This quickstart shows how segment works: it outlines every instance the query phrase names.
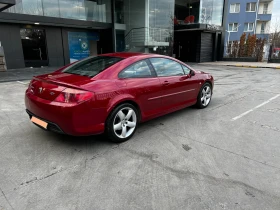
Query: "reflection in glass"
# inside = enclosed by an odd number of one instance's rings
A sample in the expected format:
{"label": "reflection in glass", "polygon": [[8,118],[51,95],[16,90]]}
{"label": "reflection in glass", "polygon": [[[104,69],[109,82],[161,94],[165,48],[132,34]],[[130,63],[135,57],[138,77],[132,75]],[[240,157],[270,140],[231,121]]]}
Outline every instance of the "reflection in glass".
{"label": "reflection in glass", "polygon": [[201,0],[200,5],[200,23],[208,24],[212,24],[221,26],[222,24],[223,9],[223,5],[224,1],[222,0]]}
{"label": "reflection in glass", "polygon": [[205,24],[222,25],[222,21],[223,9],[224,0],[175,0],[175,11],[174,24],[177,25],[185,25],[197,23]]}
{"label": "reflection in glass", "polygon": [[149,0],[149,26],[148,37],[149,41],[153,43],[154,42],[159,43],[154,47],[149,49],[150,52],[155,53],[163,54],[172,56],[173,52],[173,39],[174,33],[173,29],[174,23],[173,24],[174,14],[174,9],[175,1],[173,0],[160,0],[162,1],[154,0]]}
{"label": "reflection in glass", "polygon": [[111,0],[16,0],[16,5],[4,11],[6,12],[24,14],[45,16],[54,17],[58,17],[72,19],[93,21],[100,22],[106,22],[111,23]]}
{"label": "reflection in glass", "polygon": [[41,0],[43,5],[44,11],[43,9],[44,15],[45,16],[56,17],[60,17],[59,2],[56,0]]}
{"label": "reflection in glass", "polygon": [[150,60],[158,76],[179,76],[184,75],[184,73],[181,65],[178,63],[172,60],[163,58],[151,58]]}

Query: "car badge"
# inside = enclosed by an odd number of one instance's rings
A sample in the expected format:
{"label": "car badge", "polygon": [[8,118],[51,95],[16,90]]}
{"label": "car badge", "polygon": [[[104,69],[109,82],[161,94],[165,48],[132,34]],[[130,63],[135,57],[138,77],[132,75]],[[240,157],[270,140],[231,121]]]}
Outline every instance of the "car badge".
{"label": "car badge", "polygon": [[41,86],[39,89],[39,93],[41,94],[43,90],[43,88]]}
{"label": "car badge", "polygon": [[55,93],[54,92],[50,92],[50,95],[54,95]]}

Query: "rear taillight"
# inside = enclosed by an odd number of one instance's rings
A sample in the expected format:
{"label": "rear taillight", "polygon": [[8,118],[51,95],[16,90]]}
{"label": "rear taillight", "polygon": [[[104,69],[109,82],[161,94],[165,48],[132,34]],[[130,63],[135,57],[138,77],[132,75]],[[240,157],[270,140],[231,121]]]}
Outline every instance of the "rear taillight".
{"label": "rear taillight", "polygon": [[57,102],[64,103],[75,104],[80,103],[84,101],[86,101],[92,98],[93,97],[93,93],[91,92],[79,90],[68,88],[65,89],[65,90],[60,93],[54,101]]}

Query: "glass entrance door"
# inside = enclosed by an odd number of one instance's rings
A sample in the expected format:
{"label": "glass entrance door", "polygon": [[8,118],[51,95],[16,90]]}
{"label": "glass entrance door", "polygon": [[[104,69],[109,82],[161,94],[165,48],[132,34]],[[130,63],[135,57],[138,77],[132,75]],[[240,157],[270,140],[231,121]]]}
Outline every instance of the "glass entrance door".
{"label": "glass entrance door", "polygon": [[24,57],[26,67],[35,67],[48,66],[48,59],[46,43],[46,37],[45,30],[43,29],[38,29],[22,28],[24,29],[20,29],[20,32],[22,45]]}

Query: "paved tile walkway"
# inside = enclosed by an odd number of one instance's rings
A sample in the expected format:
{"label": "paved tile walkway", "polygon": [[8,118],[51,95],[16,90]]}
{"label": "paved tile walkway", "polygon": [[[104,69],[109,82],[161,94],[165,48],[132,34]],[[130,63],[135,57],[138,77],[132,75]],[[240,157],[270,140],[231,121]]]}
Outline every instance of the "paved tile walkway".
{"label": "paved tile walkway", "polygon": [[5,71],[1,71],[0,74],[0,82],[19,81],[25,80],[29,80],[34,76],[42,74],[46,74],[52,72],[60,67],[45,67],[43,68],[28,68],[16,69],[12,69]]}

